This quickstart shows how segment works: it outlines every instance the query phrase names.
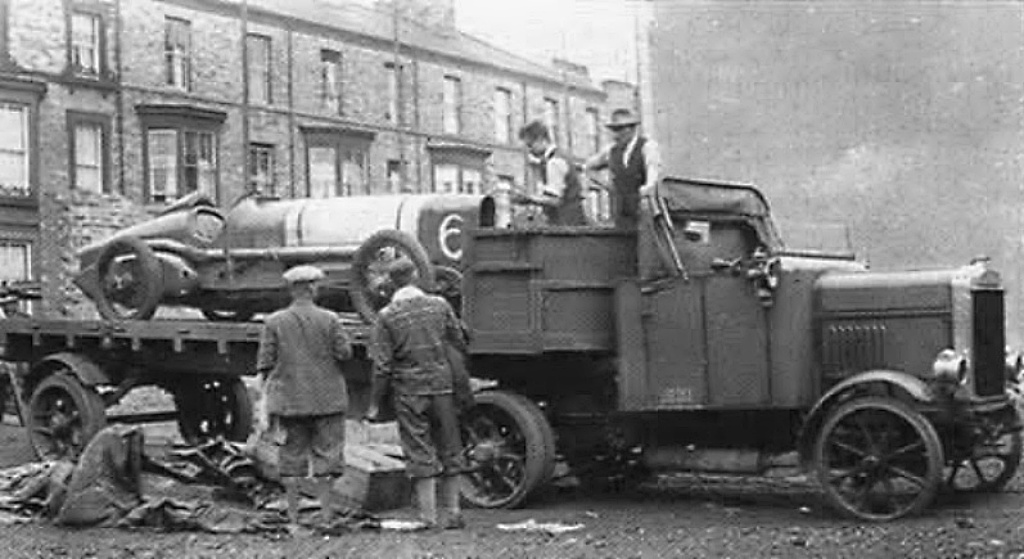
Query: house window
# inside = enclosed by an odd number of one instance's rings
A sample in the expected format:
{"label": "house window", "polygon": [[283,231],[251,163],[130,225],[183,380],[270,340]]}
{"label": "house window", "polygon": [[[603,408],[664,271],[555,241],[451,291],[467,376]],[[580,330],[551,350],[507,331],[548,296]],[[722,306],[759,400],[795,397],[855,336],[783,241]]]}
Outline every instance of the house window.
{"label": "house window", "polygon": [[77,12],[72,12],[70,19],[70,56],[72,69],[75,74],[93,76],[99,75],[101,71],[102,49],[102,21],[100,16],[96,14]]}
{"label": "house window", "polygon": [[554,143],[559,143],[560,135],[559,131],[560,127],[560,123],[559,104],[557,100],[549,98],[544,98],[544,121],[550,130],[551,138]]}
{"label": "house window", "polygon": [[481,189],[481,172],[477,169],[451,163],[436,163],[434,167],[434,192],[441,193],[460,194],[458,193],[472,194],[479,193]]}
{"label": "house window", "polygon": [[[32,245],[29,241],[0,239],[0,284],[9,282],[28,281],[32,279]],[[30,301],[20,301],[19,305],[21,312],[30,313]]]}
{"label": "house window", "polygon": [[166,81],[167,85],[188,91],[191,87],[191,23],[186,20],[168,17],[165,21],[165,61]]}
{"label": "house window", "polygon": [[147,162],[150,199],[155,202],[169,201],[196,191],[215,197],[217,186],[217,137],[213,132],[174,128],[152,128],[147,131]]}
{"label": "house window", "polygon": [[308,197],[313,198],[325,198],[365,194],[369,194],[368,153],[370,142],[362,139],[352,140],[345,136],[335,133],[325,133],[309,136],[307,150],[308,172]]}
{"label": "house window", "polygon": [[249,167],[248,179],[249,183],[249,190],[265,196],[276,196],[274,145],[254,143],[250,144],[248,161]]}
{"label": "house window", "polygon": [[458,77],[450,76],[445,76],[443,85],[442,114],[443,123],[442,128],[443,132],[447,134],[459,134],[461,126],[461,110],[462,98],[461,81]]}
{"label": "house window", "polygon": [[29,106],[21,104],[0,102],[0,194],[8,196],[28,196],[30,192],[30,152],[28,148],[29,144]]}
{"label": "house window", "polygon": [[512,142],[512,95],[510,90],[502,88],[495,89],[494,103],[495,109],[495,140],[499,143],[506,144]]}
{"label": "house window", "polygon": [[394,193],[404,192],[408,191],[404,174],[407,172],[407,167],[402,160],[388,160],[386,169],[389,188],[389,192]]}
{"label": "house window", "polygon": [[270,59],[271,49],[271,41],[269,37],[254,34],[250,34],[246,37],[248,76],[248,84],[249,102],[259,104],[268,104],[272,103],[271,90]]}
{"label": "house window", "polygon": [[342,114],[342,58],[339,52],[325,49],[321,51],[321,97],[323,107],[332,113],[337,114]]}
{"label": "house window", "polygon": [[586,127],[587,125],[586,148],[595,152],[600,151],[601,147],[601,129],[599,113],[596,108],[588,108],[586,111]]}
{"label": "house window", "polygon": [[70,152],[70,182],[74,189],[99,193],[109,192],[108,179],[108,118],[101,115],[81,115],[70,112],[68,119],[71,136],[69,144],[72,148]]}
{"label": "house window", "polygon": [[394,124],[402,124],[403,120],[403,116],[401,108],[401,92],[402,70],[401,66],[396,66],[392,63],[385,64],[388,82],[388,108],[385,116],[387,121]]}

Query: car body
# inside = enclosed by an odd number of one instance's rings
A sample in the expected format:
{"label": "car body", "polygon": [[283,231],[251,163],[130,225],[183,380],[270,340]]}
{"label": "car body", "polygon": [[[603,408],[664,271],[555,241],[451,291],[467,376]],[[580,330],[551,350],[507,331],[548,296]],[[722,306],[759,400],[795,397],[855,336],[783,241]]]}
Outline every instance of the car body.
{"label": "car body", "polygon": [[[493,222],[493,202],[487,196],[448,194],[406,194],[317,199],[267,199],[249,195],[223,211],[202,196],[192,195],[173,205],[155,218],[135,225],[80,250],[76,284],[95,301],[106,318],[149,318],[160,305],[198,307],[210,318],[246,319],[257,313],[272,311],[288,303],[282,271],[296,264],[315,264],[325,272],[323,304],[340,311],[360,310],[352,295],[359,281],[353,276],[353,266],[362,257],[365,283],[376,259],[405,253],[416,261],[426,282],[430,283],[435,269],[445,270],[456,284],[461,261],[463,229]],[[363,289],[380,289],[363,283]]]}

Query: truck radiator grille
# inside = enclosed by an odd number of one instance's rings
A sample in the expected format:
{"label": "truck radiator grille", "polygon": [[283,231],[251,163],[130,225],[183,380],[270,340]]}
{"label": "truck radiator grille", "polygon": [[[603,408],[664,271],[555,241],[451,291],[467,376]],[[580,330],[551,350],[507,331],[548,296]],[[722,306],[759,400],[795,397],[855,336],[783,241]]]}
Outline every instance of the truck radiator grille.
{"label": "truck radiator grille", "polygon": [[844,324],[833,324],[826,329],[823,344],[823,356],[824,374],[831,376],[842,376],[851,372],[875,368],[883,365],[885,361],[884,346],[886,329],[883,324],[873,323],[848,323]]}
{"label": "truck radiator grille", "polygon": [[990,396],[1003,394],[1005,389],[1005,345],[1003,292],[994,290],[979,290],[973,292],[973,362],[975,393],[979,396]]}

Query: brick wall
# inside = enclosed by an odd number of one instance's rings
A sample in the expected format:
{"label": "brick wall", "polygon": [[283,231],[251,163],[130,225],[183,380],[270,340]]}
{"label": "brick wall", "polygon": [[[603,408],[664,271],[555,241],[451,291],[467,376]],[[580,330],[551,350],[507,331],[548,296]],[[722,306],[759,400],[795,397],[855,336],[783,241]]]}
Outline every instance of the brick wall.
{"label": "brick wall", "polygon": [[[144,124],[137,113],[140,105],[184,106],[216,111],[227,116],[217,128],[218,201],[225,206],[246,191],[246,141],[274,145],[276,186],[283,196],[306,193],[306,141],[299,127],[310,126],[366,130],[374,134],[367,163],[372,191],[388,192],[387,165],[401,154],[408,166],[408,187],[429,192],[433,173],[429,144],[438,140],[457,141],[491,153],[484,167],[484,188],[506,175],[519,184],[527,182],[524,155],[515,133],[524,122],[543,115],[545,97],[558,98],[562,115],[560,143],[585,135],[586,109],[593,106],[607,114],[602,91],[578,92],[502,69],[462,63],[433,53],[403,51],[405,128],[401,133],[387,115],[389,109],[387,64],[394,60],[390,44],[294,20],[286,24],[257,11],[246,30],[271,38],[272,101],[268,105],[246,106],[243,85],[243,26],[235,5],[176,0],[91,0],[82,4],[103,14],[106,43],[104,64],[112,81],[101,87],[67,81],[66,7],[77,4],[63,0],[10,0],[10,55],[20,66],[48,84],[39,106],[35,125],[40,219],[35,268],[45,287],[44,312],[64,316],[94,316],[93,306],[69,283],[77,264],[75,253],[83,246],[148,217],[166,206],[147,202]],[[108,118],[109,194],[74,192],[70,184],[69,110]],[[165,18],[170,17],[191,21],[191,87],[187,92],[167,85],[164,55]],[[342,103],[340,112],[325,107],[321,98],[321,50],[339,51],[342,57]],[[458,76],[462,82],[462,131],[455,137],[442,135],[442,91],[444,75]],[[508,142],[496,140],[494,96],[498,87],[511,91],[512,139]],[[452,2],[439,0],[428,6],[443,25]]]}

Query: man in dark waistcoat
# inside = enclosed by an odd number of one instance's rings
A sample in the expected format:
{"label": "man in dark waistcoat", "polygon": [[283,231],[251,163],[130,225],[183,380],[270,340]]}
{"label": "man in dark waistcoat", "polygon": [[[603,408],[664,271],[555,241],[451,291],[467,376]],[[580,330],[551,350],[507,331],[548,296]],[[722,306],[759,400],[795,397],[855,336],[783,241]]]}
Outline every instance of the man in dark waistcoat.
{"label": "man in dark waistcoat", "polygon": [[[664,250],[658,243],[664,244],[657,238],[649,208],[643,211],[642,199],[655,199],[661,175],[661,158],[657,143],[639,133],[640,120],[628,109],[615,109],[606,127],[613,133],[613,143],[587,160],[583,166],[584,173],[593,178],[596,172],[607,169],[610,175],[610,188],[612,196],[612,212],[616,228],[639,231],[638,262],[640,280],[649,280],[666,275],[671,267],[665,261],[668,257],[661,254]],[[594,180],[594,184],[602,184],[601,180]]]}
{"label": "man in dark waistcoat", "polygon": [[561,154],[556,145],[552,142],[549,129],[544,123],[535,120],[520,128],[519,136],[528,149],[538,181],[539,196],[522,193],[513,193],[512,203],[538,206],[542,208],[549,225],[561,225],[578,226],[587,224],[583,204],[583,192],[579,174],[572,164]]}
{"label": "man in dark waistcoat", "polygon": [[615,109],[606,127],[613,133],[613,143],[584,162],[584,171],[589,174],[600,170],[609,169],[613,202],[613,213],[617,227],[634,229],[638,226],[640,200],[643,195],[655,195],[656,187],[661,177],[661,158],[657,143],[639,133],[639,119],[628,109]]}

